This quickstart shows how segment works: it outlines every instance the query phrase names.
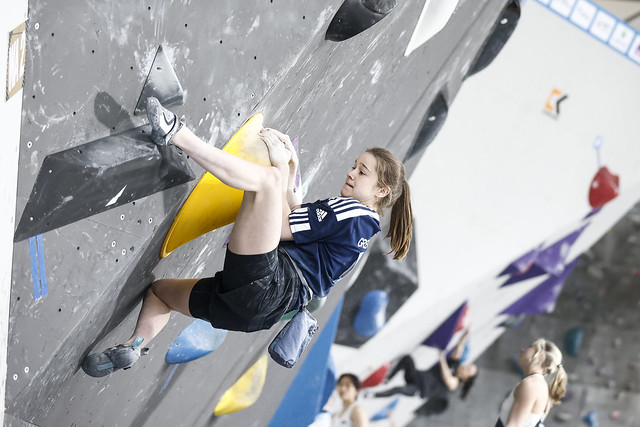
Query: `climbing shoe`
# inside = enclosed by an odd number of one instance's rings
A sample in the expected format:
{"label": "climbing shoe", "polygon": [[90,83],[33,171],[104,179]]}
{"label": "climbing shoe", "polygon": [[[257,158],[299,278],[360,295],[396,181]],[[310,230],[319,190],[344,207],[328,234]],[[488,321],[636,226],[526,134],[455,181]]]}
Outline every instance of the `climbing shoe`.
{"label": "climbing shoe", "polygon": [[121,344],[110,348],[101,353],[95,353],[88,356],[82,364],[82,368],[86,374],[95,377],[102,377],[110,374],[120,369],[128,369],[139,359],[141,355],[147,355],[149,348],[140,348],[143,339],[139,337],[130,345]]}
{"label": "climbing shoe", "polygon": [[173,145],[171,143],[172,137],[177,133],[184,124],[184,117],[179,119],[174,113],[163,107],[157,98],[153,97],[149,97],[146,101],[146,110],[149,121],[152,127],[152,132],[151,136],[152,140],[156,145],[163,146]]}

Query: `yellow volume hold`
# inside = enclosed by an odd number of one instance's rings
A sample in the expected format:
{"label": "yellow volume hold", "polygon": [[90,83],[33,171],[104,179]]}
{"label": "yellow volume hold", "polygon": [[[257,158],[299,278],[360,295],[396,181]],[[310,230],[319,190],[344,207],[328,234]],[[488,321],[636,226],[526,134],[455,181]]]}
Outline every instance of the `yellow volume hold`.
{"label": "yellow volume hold", "polygon": [[254,404],[260,396],[265,382],[268,362],[267,358],[267,354],[264,354],[226,391],[214,409],[214,415],[218,416],[237,412],[246,408]]}
{"label": "yellow volume hold", "polygon": [[[243,191],[227,186],[210,173],[206,172],[194,188],[179,212],[165,238],[161,251],[161,257],[166,257],[174,250],[180,246],[210,231],[234,222],[242,201]],[[258,135],[263,126],[263,115],[258,113],[245,122],[221,150],[250,161],[265,165],[271,165],[267,148]]]}

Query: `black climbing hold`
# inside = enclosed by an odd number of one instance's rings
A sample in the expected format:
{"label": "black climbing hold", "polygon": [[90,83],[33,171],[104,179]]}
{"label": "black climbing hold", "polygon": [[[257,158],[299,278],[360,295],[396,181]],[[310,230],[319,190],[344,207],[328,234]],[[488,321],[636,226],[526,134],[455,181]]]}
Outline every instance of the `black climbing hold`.
{"label": "black climbing hold", "polygon": [[439,414],[443,412],[447,409],[449,402],[447,398],[436,396],[437,397],[430,398],[424,404],[414,411],[414,414],[419,417],[425,417],[434,415]]}
{"label": "black climbing hold", "polygon": [[413,157],[417,154],[422,152],[432,142],[443,125],[448,114],[448,105],[442,93],[439,93],[429,107],[422,121],[421,127],[408,152],[404,160],[405,161]]}
{"label": "black climbing hold", "polygon": [[184,94],[183,89],[173,68],[161,45],[158,49],[134,111],[134,115],[140,115],[146,108],[146,99],[149,97],[155,97],[166,107],[184,104]]}
{"label": "black climbing hold", "polygon": [[338,42],[348,39],[362,32],[375,24],[385,17],[397,4],[397,0],[345,0],[330,23],[324,39]]}
{"label": "black climbing hold", "polygon": [[157,147],[149,138],[150,126],[146,125],[122,133],[106,137],[45,157],[14,237],[14,241],[18,242],[28,237],[46,232],[144,197],[190,181],[195,177],[184,157],[171,147]]}
{"label": "black climbing hold", "polygon": [[486,39],[482,48],[477,56],[466,77],[470,76],[484,69],[492,62],[502,49],[512,34],[519,20],[521,12],[520,4],[520,0],[512,0],[503,10],[498,18],[490,36]]}

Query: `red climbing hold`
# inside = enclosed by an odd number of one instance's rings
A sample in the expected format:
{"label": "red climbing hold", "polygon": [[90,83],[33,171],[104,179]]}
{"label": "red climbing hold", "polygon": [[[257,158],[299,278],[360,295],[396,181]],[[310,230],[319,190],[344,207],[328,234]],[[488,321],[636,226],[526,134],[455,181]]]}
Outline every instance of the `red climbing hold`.
{"label": "red climbing hold", "polygon": [[589,194],[589,202],[592,208],[597,208],[601,207],[619,195],[619,177],[611,173],[605,165],[598,170],[591,183]]}
{"label": "red climbing hold", "polygon": [[464,329],[468,326],[469,322],[468,310],[469,308],[468,304],[465,304],[461,314],[456,325],[454,329],[454,333],[458,332]]}
{"label": "red climbing hold", "polygon": [[372,387],[381,384],[384,380],[389,369],[391,365],[390,361],[383,365],[375,371],[361,383],[361,388]]}

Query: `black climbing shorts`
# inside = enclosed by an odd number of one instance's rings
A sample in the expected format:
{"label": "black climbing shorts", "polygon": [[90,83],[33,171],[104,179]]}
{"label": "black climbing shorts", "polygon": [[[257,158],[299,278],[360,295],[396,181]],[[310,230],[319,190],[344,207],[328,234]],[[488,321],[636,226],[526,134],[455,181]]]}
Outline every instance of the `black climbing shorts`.
{"label": "black climbing shorts", "polygon": [[287,312],[298,308],[298,301],[302,283],[289,257],[276,249],[268,253],[256,255],[238,255],[227,250],[223,269],[212,277],[199,280],[191,291],[189,302],[190,313],[195,317],[209,321],[216,328],[236,331],[251,332],[270,328]]}

